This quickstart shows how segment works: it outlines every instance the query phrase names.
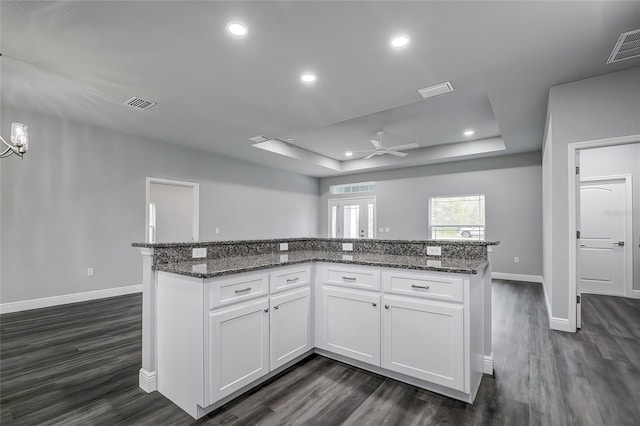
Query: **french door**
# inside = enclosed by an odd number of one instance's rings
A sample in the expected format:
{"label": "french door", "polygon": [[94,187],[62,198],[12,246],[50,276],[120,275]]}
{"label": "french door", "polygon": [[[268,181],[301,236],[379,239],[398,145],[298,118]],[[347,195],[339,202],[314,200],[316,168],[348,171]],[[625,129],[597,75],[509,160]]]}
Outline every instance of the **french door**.
{"label": "french door", "polygon": [[364,198],[351,198],[329,199],[329,238],[337,238],[370,239],[375,238],[376,202],[375,197],[368,197]]}

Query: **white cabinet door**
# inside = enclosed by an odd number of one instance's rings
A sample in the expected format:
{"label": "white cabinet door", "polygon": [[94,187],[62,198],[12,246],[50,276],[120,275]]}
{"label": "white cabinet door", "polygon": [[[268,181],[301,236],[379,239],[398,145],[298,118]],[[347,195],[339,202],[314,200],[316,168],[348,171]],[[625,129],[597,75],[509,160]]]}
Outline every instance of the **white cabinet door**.
{"label": "white cabinet door", "polygon": [[312,346],[311,341],[310,287],[288,292],[270,298],[270,314],[271,328],[270,332],[271,352],[271,370],[277,368],[310,350]]}
{"label": "white cabinet door", "polygon": [[391,296],[383,296],[383,353],[382,364],[383,368],[458,390],[464,391],[464,350],[463,305]]}
{"label": "white cabinet door", "polygon": [[266,298],[258,301],[244,303],[235,307],[218,312],[213,312],[209,315],[210,327],[209,345],[210,403],[211,404],[241,388],[269,372],[269,303]]}
{"label": "white cabinet door", "polygon": [[323,332],[322,341],[323,349],[361,361],[380,366],[380,295],[363,291],[323,287],[323,303],[322,310]]}

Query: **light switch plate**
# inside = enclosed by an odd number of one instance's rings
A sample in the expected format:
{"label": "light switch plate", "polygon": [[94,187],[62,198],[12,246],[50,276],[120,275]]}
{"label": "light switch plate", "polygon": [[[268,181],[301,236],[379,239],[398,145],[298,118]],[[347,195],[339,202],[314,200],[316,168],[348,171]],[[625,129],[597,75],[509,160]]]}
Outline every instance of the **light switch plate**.
{"label": "light switch plate", "polygon": [[353,243],[343,243],[342,246],[342,250],[345,251],[353,251]]}
{"label": "light switch plate", "polygon": [[441,254],[441,247],[439,246],[427,246],[427,255],[438,256],[442,255]]}
{"label": "light switch plate", "polygon": [[383,233],[384,231],[384,227],[379,227],[378,230],[378,232]]}
{"label": "light switch plate", "polygon": [[280,251],[288,251],[288,243],[280,243]]}
{"label": "light switch plate", "polygon": [[207,256],[207,249],[206,247],[203,247],[199,248],[193,248],[192,253],[192,258],[206,258]]}
{"label": "light switch plate", "polygon": [[385,232],[390,232],[390,227],[385,227]]}

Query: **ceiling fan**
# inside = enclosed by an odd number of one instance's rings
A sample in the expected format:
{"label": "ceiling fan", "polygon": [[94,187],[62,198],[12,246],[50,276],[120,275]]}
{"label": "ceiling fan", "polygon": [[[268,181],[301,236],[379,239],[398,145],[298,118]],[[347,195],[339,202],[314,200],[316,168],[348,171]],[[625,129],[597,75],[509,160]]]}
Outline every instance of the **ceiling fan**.
{"label": "ceiling fan", "polygon": [[382,137],[385,133],[382,131],[378,131],[377,134],[379,138],[378,140],[372,139],[370,141],[374,147],[374,149],[370,150],[353,151],[353,153],[366,152],[371,153],[362,159],[369,159],[377,155],[389,154],[400,157],[404,157],[408,155],[407,153],[399,151],[420,147],[417,143],[406,144],[389,147],[382,146]]}

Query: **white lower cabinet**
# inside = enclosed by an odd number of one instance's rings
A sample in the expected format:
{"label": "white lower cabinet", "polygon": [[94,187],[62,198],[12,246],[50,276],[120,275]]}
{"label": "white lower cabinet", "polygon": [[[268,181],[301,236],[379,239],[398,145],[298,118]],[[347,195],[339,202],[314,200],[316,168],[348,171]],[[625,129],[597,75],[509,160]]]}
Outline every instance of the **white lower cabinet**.
{"label": "white lower cabinet", "polygon": [[270,336],[271,370],[275,369],[281,366],[312,349],[311,336],[311,294],[310,287],[301,289],[270,297]]}
{"label": "white lower cabinet", "polygon": [[396,296],[384,295],[383,300],[384,307],[382,316],[383,332],[383,346],[382,367],[400,373],[460,391],[464,391],[464,340],[463,305]]}
{"label": "white lower cabinet", "polygon": [[378,366],[380,366],[380,294],[348,289],[341,289],[324,286],[322,290],[322,319],[323,323],[321,340],[323,349],[361,361]]}
{"label": "white lower cabinet", "polygon": [[210,380],[209,405],[228,395],[259,378],[269,372],[269,302],[266,298],[253,302],[249,302],[217,312],[209,313],[209,357],[210,361],[209,370]]}

